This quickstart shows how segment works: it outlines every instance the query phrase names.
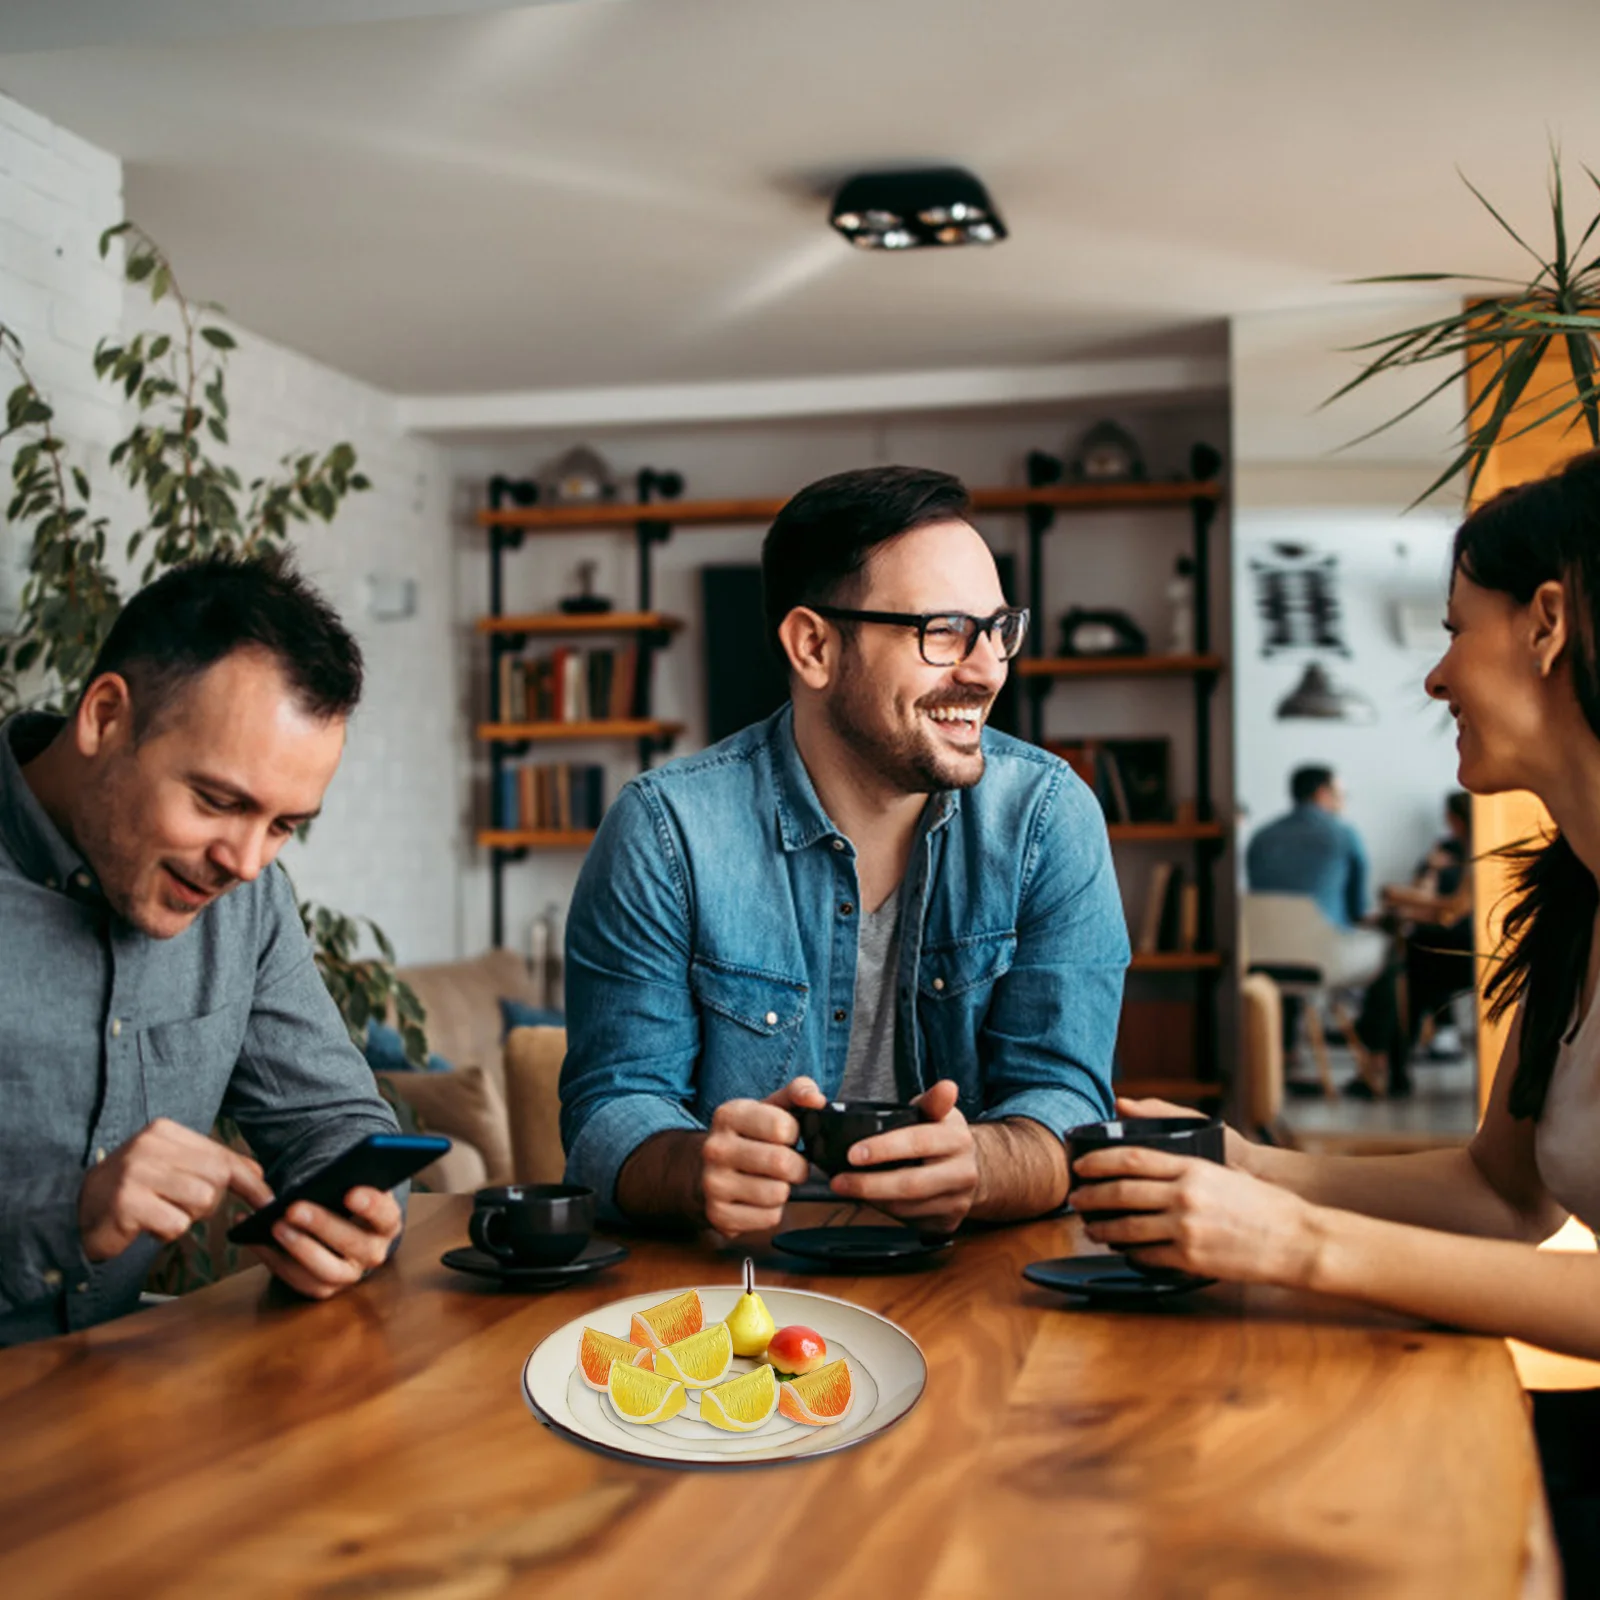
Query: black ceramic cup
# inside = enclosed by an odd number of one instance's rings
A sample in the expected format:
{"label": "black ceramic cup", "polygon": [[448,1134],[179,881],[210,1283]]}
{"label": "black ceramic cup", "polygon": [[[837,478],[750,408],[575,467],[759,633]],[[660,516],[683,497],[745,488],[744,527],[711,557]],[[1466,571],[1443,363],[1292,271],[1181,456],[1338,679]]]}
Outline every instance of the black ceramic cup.
{"label": "black ceramic cup", "polygon": [[[1082,1125],[1070,1129],[1064,1136],[1071,1175],[1069,1193],[1073,1210],[1087,1221],[1109,1220],[1134,1214],[1122,1209],[1096,1209],[1093,1204],[1094,1181],[1078,1178],[1074,1163],[1092,1151],[1115,1147],[1136,1146],[1161,1150],[1171,1154],[1225,1163],[1225,1134],[1223,1122],[1215,1118],[1173,1117],[1169,1118],[1124,1118]],[[1173,1269],[1146,1266],[1129,1257],[1128,1264],[1149,1277],[1167,1282],[1206,1281]]]}
{"label": "black ceramic cup", "polygon": [[508,1266],[551,1267],[569,1263],[582,1252],[589,1239],[594,1219],[595,1197],[592,1189],[579,1185],[549,1184],[491,1187],[477,1190],[468,1230],[474,1246]]}
{"label": "black ceramic cup", "polygon": [[916,1159],[876,1163],[869,1168],[851,1168],[847,1152],[859,1141],[926,1121],[923,1110],[914,1105],[885,1102],[833,1102],[821,1108],[796,1108],[794,1113],[801,1129],[801,1148],[809,1161],[830,1176],[847,1170],[882,1171],[920,1164]]}

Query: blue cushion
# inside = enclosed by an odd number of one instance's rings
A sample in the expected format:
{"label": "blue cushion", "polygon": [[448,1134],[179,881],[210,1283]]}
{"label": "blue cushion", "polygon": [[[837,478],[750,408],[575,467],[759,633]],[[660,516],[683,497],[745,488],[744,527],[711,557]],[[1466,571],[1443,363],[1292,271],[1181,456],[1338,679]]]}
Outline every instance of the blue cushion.
{"label": "blue cushion", "polygon": [[[403,1040],[399,1031],[392,1026],[374,1021],[369,1021],[364,1052],[372,1070],[395,1071],[409,1071],[414,1070],[405,1053]],[[426,1070],[433,1072],[452,1070],[452,1064],[437,1054],[429,1054]]]}
{"label": "blue cushion", "polygon": [[513,1028],[529,1026],[545,1026],[566,1027],[565,1013],[533,1006],[523,1001],[510,998],[501,998],[499,1002],[503,1021],[503,1030],[507,1035]]}

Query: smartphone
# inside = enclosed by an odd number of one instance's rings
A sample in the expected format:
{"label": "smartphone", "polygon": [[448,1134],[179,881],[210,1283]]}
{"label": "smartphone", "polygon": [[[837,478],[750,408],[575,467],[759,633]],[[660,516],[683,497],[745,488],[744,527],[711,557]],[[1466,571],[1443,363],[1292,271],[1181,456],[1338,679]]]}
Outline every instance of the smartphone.
{"label": "smartphone", "polygon": [[294,1203],[305,1201],[317,1204],[336,1214],[348,1216],[343,1199],[353,1187],[367,1187],[387,1191],[443,1155],[452,1145],[448,1138],[432,1135],[372,1134],[355,1144],[307,1179],[240,1221],[228,1231],[228,1240],[242,1244],[271,1244],[271,1229]]}

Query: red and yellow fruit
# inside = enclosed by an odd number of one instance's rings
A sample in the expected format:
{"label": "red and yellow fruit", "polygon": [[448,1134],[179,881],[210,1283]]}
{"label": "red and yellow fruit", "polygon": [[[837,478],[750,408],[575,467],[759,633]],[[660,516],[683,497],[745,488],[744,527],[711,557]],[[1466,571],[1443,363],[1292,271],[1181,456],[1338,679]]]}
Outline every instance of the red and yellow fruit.
{"label": "red and yellow fruit", "polygon": [[853,1400],[853,1382],[847,1360],[839,1359],[807,1375],[785,1381],[779,1385],[778,1410],[786,1419],[810,1426],[824,1426],[839,1422],[849,1413]]}
{"label": "red and yellow fruit", "polygon": [[680,1341],[702,1330],[704,1326],[704,1310],[698,1291],[691,1289],[667,1301],[633,1315],[630,1331],[630,1343],[655,1350]]}
{"label": "red and yellow fruit", "polygon": [[782,1373],[800,1375],[810,1373],[821,1367],[827,1360],[827,1345],[823,1337],[812,1329],[802,1325],[789,1325],[777,1330],[767,1344],[764,1360]]}
{"label": "red and yellow fruit", "polygon": [[651,1350],[637,1346],[626,1340],[586,1327],[581,1337],[578,1364],[583,1381],[590,1389],[606,1392],[612,1363],[620,1359],[625,1365],[647,1368],[651,1366]]}

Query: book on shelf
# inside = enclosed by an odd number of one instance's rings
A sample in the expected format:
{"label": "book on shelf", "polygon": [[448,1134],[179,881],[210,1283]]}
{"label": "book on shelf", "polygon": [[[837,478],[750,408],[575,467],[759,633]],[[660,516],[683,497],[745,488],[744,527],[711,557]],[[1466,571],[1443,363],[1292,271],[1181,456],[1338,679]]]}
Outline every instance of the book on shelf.
{"label": "book on shelf", "polygon": [[590,831],[598,826],[604,811],[604,767],[598,764],[526,761],[502,768],[494,805],[494,827],[514,831]]}
{"label": "book on shelf", "polygon": [[1109,823],[1136,823],[1169,821],[1173,815],[1170,778],[1171,742],[1166,738],[1094,738],[1052,741],[1045,748],[1065,761],[1094,792]]}
{"label": "book on shelf", "polygon": [[621,648],[559,646],[536,655],[501,654],[497,665],[498,719],[502,724],[625,720],[634,716],[637,699],[638,647],[633,643]]}
{"label": "book on shelf", "polygon": [[1136,953],[1145,954],[1195,950],[1198,933],[1198,885],[1188,877],[1181,866],[1168,860],[1152,865],[1138,929],[1133,941]]}

